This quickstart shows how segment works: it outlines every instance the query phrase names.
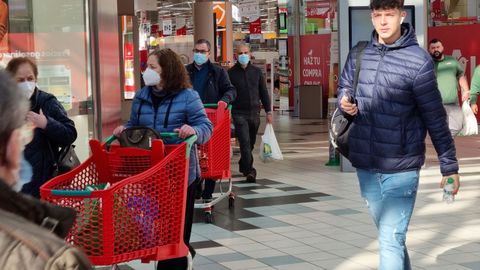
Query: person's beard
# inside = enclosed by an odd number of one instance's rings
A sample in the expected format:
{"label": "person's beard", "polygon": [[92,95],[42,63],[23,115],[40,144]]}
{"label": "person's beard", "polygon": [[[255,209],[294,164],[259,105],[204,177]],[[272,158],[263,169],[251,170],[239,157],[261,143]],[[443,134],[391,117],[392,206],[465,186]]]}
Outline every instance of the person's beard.
{"label": "person's beard", "polygon": [[443,52],[435,51],[431,54],[431,55],[434,60],[438,60],[437,61],[442,59],[443,57]]}

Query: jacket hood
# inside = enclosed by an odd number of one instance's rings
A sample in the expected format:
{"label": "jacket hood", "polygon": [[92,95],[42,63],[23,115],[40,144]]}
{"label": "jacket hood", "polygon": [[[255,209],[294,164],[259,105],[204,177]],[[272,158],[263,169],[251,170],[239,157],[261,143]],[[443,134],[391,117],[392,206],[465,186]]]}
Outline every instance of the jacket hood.
{"label": "jacket hood", "polygon": [[391,50],[403,48],[411,46],[418,45],[418,42],[416,36],[415,31],[412,26],[408,23],[403,23],[401,27],[401,36],[397,41],[392,44],[384,45],[386,44],[380,44],[378,40],[378,34],[375,30],[373,31],[371,40],[372,44],[376,47],[385,47]]}

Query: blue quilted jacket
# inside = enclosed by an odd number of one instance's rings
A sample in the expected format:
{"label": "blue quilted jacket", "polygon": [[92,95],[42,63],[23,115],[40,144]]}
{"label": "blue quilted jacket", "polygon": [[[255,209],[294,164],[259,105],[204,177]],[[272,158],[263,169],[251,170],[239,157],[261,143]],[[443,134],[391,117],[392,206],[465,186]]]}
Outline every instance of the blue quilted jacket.
{"label": "blue quilted jacket", "polygon": [[[402,24],[402,37],[392,45],[383,45],[378,42],[378,37],[375,31],[370,42],[364,51],[359,76],[356,96],[359,112],[355,118],[349,134],[349,158],[354,167],[374,172],[387,173],[395,173],[420,169],[425,160],[425,139],[428,131],[439,158],[442,175],[458,173],[458,165],[454,143],[448,128],[446,113],[442,105],[441,97],[437,86],[433,62],[430,55],[423,49],[419,47],[413,28],[408,24]],[[350,52],[338,86],[337,94],[339,102],[345,93],[351,94],[355,70],[356,48]]]}
{"label": "blue quilted jacket", "polygon": [[[174,129],[179,128],[185,124],[190,125],[195,130],[198,137],[196,143],[202,144],[208,141],[212,133],[213,127],[205,112],[203,105],[197,92],[190,89],[185,89],[180,91],[172,92],[162,100],[156,113],[151,98],[151,86],[146,86],[137,92],[133,101],[131,111],[130,118],[125,127],[142,126],[150,127],[160,132],[173,132]],[[200,169],[197,155],[196,146],[194,146],[190,154],[189,175],[189,186],[196,178],[200,177]],[[165,144],[173,144],[180,143],[181,140],[164,139]]]}

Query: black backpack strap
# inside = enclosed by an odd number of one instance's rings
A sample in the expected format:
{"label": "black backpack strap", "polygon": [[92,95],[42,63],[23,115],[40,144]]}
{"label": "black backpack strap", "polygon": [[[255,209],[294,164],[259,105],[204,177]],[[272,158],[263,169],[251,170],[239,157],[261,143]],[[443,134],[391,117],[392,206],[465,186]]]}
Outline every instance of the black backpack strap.
{"label": "black backpack strap", "polygon": [[355,65],[355,72],[353,84],[353,97],[355,97],[358,83],[358,79],[361,67],[361,63],[364,53],[365,48],[367,47],[369,42],[367,41],[359,41],[356,46],[357,50],[356,60]]}

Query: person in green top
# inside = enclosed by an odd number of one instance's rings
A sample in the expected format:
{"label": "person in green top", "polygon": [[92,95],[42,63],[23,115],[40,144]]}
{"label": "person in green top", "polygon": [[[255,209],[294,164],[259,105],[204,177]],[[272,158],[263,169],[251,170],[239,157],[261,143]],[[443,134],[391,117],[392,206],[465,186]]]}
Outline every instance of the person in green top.
{"label": "person in green top", "polygon": [[[449,127],[453,137],[457,135],[462,130],[463,124],[463,113],[459,105],[458,95],[458,91],[461,90],[462,98],[462,102],[467,101],[470,95],[468,83],[463,69],[458,61],[453,57],[444,55],[444,48],[442,42],[438,39],[432,39],[429,44],[429,51],[435,63],[435,69],[438,87],[440,91],[443,103],[448,116]],[[458,87],[460,84],[460,90]]]}
{"label": "person in green top", "polygon": [[480,65],[478,66],[477,66],[472,77],[471,83],[470,94],[470,102],[472,111],[476,114],[478,113],[477,99],[480,91]]}

